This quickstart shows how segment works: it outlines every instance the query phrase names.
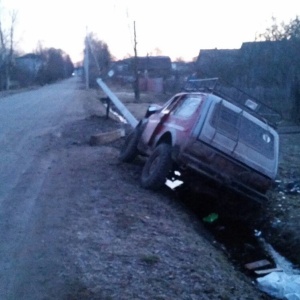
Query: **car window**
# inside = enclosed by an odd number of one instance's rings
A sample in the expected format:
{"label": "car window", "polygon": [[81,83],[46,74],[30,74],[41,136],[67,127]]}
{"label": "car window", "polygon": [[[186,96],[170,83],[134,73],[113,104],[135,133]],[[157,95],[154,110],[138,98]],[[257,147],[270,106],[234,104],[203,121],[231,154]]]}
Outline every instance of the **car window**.
{"label": "car window", "polygon": [[249,119],[245,117],[242,113],[238,113],[226,107],[221,104],[217,104],[215,108],[211,119],[211,123],[214,128],[219,132],[226,136],[235,141],[240,141],[260,153],[271,159],[274,157],[274,136],[268,131]]}
{"label": "car window", "polygon": [[172,110],[176,105],[178,101],[182,96],[183,95],[178,95],[167,102],[162,110],[162,112],[168,112]]}
{"label": "car window", "polygon": [[178,117],[187,118],[191,117],[193,114],[197,109],[199,105],[202,100],[199,96],[187,96],[186,98],[182,99],[178,106],[177,107],[174,112],[174,115]]}
{"label": "car window", "polygon": [[219,131],[233,140],[237,140],[239,135],[240,119],[240,115],[237,113],[219,103],[216,106],[212,117],[211,122],[214,128],[215,128]]}

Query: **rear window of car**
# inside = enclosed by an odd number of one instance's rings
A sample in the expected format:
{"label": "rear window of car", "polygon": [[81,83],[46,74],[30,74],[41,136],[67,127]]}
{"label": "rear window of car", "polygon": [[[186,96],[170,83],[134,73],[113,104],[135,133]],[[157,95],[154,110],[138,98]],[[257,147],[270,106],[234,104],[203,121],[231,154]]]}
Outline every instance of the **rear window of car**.
{"label": "rear window of car", "polygon": [[274,137],[271,133],[260,126],[243,115],[242,112],[236,112],[225,106],[219,103],[215,107],[213,114],[210,121],[211,125],[220,133],[237,142],[239,141],[252,148],[258,152],[269,158],[274,158]]}

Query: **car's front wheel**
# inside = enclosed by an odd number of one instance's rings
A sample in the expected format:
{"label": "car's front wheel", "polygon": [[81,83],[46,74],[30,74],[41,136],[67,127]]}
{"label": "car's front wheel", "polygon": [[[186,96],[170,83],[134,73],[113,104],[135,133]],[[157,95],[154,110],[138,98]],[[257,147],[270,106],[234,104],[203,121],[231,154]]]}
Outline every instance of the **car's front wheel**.
{"label": "car's front wheel", "polygon": [[168,175],[172,168],[171,145],[163,143],[157,146],[147,160],[142,171],[141,179],[141,183],[142,187],[155,190],[161,188],[165,183]]}

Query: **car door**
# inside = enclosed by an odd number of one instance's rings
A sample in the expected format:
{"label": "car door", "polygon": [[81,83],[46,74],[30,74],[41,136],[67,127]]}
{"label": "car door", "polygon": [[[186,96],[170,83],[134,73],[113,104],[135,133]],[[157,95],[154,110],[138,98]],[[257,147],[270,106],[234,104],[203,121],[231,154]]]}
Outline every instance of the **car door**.
{"label": "car door", "polygon": [[143,131],[141,138],[142,144],[147,145],[145,144],[150,144],[150,140],[151,141],[153,136],[159,131],[164,123],[168,118],[173,109],[177,106],[179,100],[185,95],[181,94],[175,96],[170,100],[169,100],[163,108],[158,112],[153,114],[148,118],[146,126]]}
{"label": "car door", "polygon": [[173,144],[182,144],[186,140],[188,133],[193,125],[195,121],[195,117],[197,116],[197,112],[202,102],[202,96],[199,94],[184,94],[179,97],[174,99],[168,106],[163,109],[159,115],[153,116],[149,121],[148,125],[152,124],[151,130],[145,130],[143,138],[149,144],[155,144],[162,135],[166,132],[170,132],[173,140]]}
{"label": "car door", "polygon": [[178,104],[173,110],[170,115],[169,119],[164,124],[173,135],[176,144],[181,145],[189,138],[190,132],[195,123],[195,120],[198,119],[198,113],[202,103],[203,102],[202,95],[198,94],[189,94],[182,98],[181,98]]}

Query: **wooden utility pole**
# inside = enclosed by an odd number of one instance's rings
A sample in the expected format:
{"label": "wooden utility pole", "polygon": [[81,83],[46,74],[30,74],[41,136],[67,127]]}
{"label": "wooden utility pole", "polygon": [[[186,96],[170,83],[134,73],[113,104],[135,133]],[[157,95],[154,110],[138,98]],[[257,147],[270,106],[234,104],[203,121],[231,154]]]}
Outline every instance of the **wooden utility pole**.
{"label": "wooden utility pole", "polygon": [[89,88],[89,48],[88,37],[86,34],[85,43],[85,47],[84,64],[85,80],[86,90],[90,89]]}
{"label": "wooden utility pole", "polygon": [[139,82],[138,65],[137,47],[136,29],[135,22],[134,20],[134,78],[135,76],[134,83],[134,88],[135,100],[138,101],[140,100],[140,95]]}

